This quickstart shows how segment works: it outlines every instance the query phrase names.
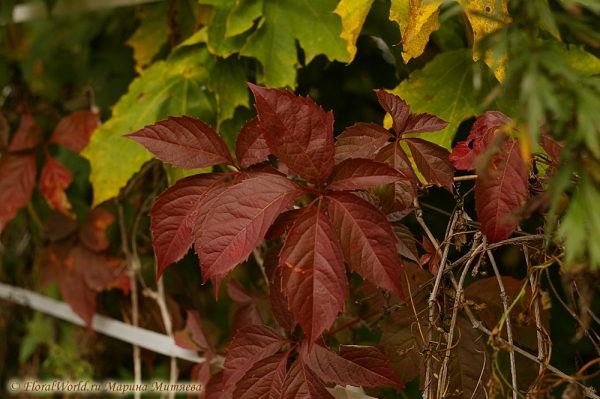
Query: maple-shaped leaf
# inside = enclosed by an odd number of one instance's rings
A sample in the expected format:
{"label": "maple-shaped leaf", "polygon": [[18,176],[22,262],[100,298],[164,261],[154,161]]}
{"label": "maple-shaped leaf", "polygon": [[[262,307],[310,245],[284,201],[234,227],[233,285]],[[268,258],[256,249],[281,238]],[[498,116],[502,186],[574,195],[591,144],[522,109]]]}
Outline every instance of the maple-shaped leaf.
{"label": "maple-shaped leaf", "polygon": [[0,113],[0,151],[3,151],[8,145],[9,139],[10,127],[4,116]]}
{"label": "maple-shaped leaf", "polygon": [[481,224],[481,229],[491,243],[501,241],[509,237],[516,230],[519,220],[515,213],[519,210],[529,194],[527,176],[527,169],[521,155],[519,142],[516,138],[513,142],[505,141],[501,149],[501,153],[492,159],[491,171],[486,178],[478,178],[475,185],[475,191],[476,209],[478,220]]}
{"label": "maple-shaped leaf", "polygon": [[511,123],[511,119],[498,111],[488,111],[477,118],[470,131],[470,133],[466,140],[458,143],[453,149],[449,158],[453,165],[458,170],[464,170],[469,171],[475,169],[475,158],[482,153],[494,139],[499,129]]}
{"label": "maple-shaped leaf", "polygon": [[8,154],[3,156],[0,160],[0,233],[3,231],[7,223],[15,217],[18,209],[26,205],[30,198],[36,181],[36,157],[34,154],[26,155]]}
{"label": "maple-shaped leaf", "polygon": [[224,164],[234,165],[233,160],[227,146],[221,137],[208,125],[199,119],[184,116],[180,117],[170,117],[166,120],[159,121],[138,131],[124,136],[132,139],[143,145],[159,159],[175,166],[186,170]]}
{"label": "maple-shaped leaf", "polygon": [[236,143],[236,157],[241,167],[244,167],[268,160],[269,150],[267,143],[258,125],[258,118],[253,118],[244,125],[238,135]]}
{"label": "maple-shaped leaf", "polygon": [[383,208],[387,212],[392,212],[398,210],[404,210],[413,206],[413,201],[418,197],[418,181],[407,155],[397,142],[388,144],[380,150],[375,159],[376,161],[385,162],[408,177],[408,180],[400,180],[386,187],[378,194]]}
{"label": "maple-shaped leaf", "polygon": [[66,214],[70,214],[71,205],[64,190],[71,184],[72,180],[71,171],[47,154],[45,163],[40,174],[39,182],[40,192],[46,199],[51,208]]}
{"label": "maple-shaped leaf", "polygon": [[153,233],[153,244],[157,258],[157,280],[161,276],[163,271],[171,264],[180,260],[188,251],[194,242],[194,238],[192,234],[198,213],[198,208],[210,198],[210,194],[218,187],[220,187],[228,176],[227,174],[209,173],[187,177],[179,180],[160,195],[150,211],[152,219],[150,227]]}
{"label": "maple-shaped leaf", "polygon": [[279,264],[282,271],[282,286],[289,302],[289,307],[294,313],[295,318],[305,334],[309,342],[309,346],[318,339],[323,330],[330,328],[342,308],[347,295],[347,281],[342,251],[330,221],[322,210],[316,208],[308,211],[298,218],[289,232],[281,251]]}
{"label": "maple-shaped leaf", "polygon": [[250,370],[246,374],[236,385],[233,395],[233,399],[254,398],[264,398],[268,399],[273,398],[280,398],[283,385],[287,372],[287,365],[289,356],[288,352],[270,356],[254,364]]}
{"label": "maple-shaped leaf", "polygon": [[412,155],[419,170],[423,175],[428,183],[434,184],[440,187],[444,187],[452,192],[453,179],[454,175],[454,169],[449,159],[450,154],[448,150],[435,144],[419,138],[408,138],[404,140],[407,143]]}
{"label": "maple-shaped leaf", "polygon": [[81,227],[79,231],[79,237],[82,243],[88,248],[94,251],[99,252],[104,251],[110,247],[110,241],[106,236],[106,228],[113,223],[115,219],[113,215],[110,212],[103,208],[96,208],[87,214],[85,222]]}
{"label": "maple-shaped leaf", "polygon": [[327,181],[335,162],[335,147],[333,141],[333,115],[331,111],[327,113],[310,99],[295,95],[287,90],[283,92],[275,89],[267,89],[249,83],[249,87],[254,93],[259,120],[259,124],[271,153],[284,163],[296,174],[310,182],[320,185]]}
{"label": "maple-shaped leaf", "polygon": [[294,362],[286,375],[282,389],[281,399],[335,399],[324,386],[305,363],[303,358],[299,357]]}
{"label": "maple-shaped leaf", "polygon": [[270,174],[266,174],[245,180],[221,193],[218,200],[210,209],[203,224],[200,237],[196,241],[196,251],[199,256],[204,282],[212,276],[221,275],[233,269],[236,265],[246,260],[252,251],[262,241],[265,234],[278,215],[286,209],[300,192],[296,184],[284,177]]}
{"label": "maple-shaped leaf", "polygon": [[43,138],[41,130],[39,126],[29,111],[23,114],[22,114],[19,126],[8,147],[8,151],[14,152],[28,150],[32,149],[43,142]]}
{"label": "maple-shaped leaf", "polygon": [[186,325],[184,329],[174,333],[174,339],[176,344],[181,347],[192,350],[203,351],[210,351],[214,348],[211,343],[207,338],[203,330],[199,313],[194,310],[187,310],[187,314]]}
{"label": "maple-shaped leaf", "polygon": [[[409,229],[404,225],[400,223],[392,223],[393,229],[395,234],[398,239],[397,247],[398,251],[401,255],[418,263],[419,262],[417,249],[415,241],[413,236]],[[389,214],[388,219],[389,221]]]}
{"label": "maple-shaped leaf", "polygon": [[264,257],[264,264],[265,271],[269,280],[269,296],[271,304],[271,312],[281,327],[290,332],[293,331],[297,324],[293,313],[288,307],[288,300],[282,290],[282,281],[281,270],[279,267],[279,254],[281,249],[281,245],[275,245]]}
{"label": "maple-shaped leaf", "polygon": [[358,123],[346,129],[346,130],[336,137],[335,156],[337,162],[350,158],[373,158],[379,149],[387,143],[388,139],[392,136],[388,130],[379,125],[372,123]]}
{"label": "maple-shaped leaf", "polygon": [[90,137],[93,132],[100,124],[99,114],[91,111],[77,111],[61,119],[55,128],[48,143],[55,143],[60,144],[74,151],[79,152],[88,145]]}
{"label": "maple-shaped leaf", "polygon": [[240,381],[246,372],[252,368],[254,364],[275,354],[288,341],[272,328],[264,325],[253,325],[242,328],[238,331],[233,340],[227,347],[227,353],[223,367],[224,372],[223,377],[223,389],[235,385]]}
{"label": "maple-shaped leaf", "polygon": [[349,346],[341,345],[339,355],[320,345],[316,344],[308,351],[304,342],[301,349],[304,362],[324,381],[344,386],[349,385],[367,387],[392,386],[400,388],[404,387],[388,364],[388,360],[377,348],[366,346]]}
{"label": "maple-shaped leaf", "polygon": [[400,271],[401,262],[397,254],[396,245],[398,241],[386,216],[372,204],[350,193],[334,193],[328,196],[328,211],[344,254],[344,258],[352,270],[356,271],[365,279],[370,281],[381,288],[394,293],[403,298],[404,296],[401,286],[402,281]]}
{"label": "maple-shaped leaf", "polygon": [[360,158],[350,158],[341,162],[334,167],[327,184],[327,188],[331,190],[338,191],[364,189],[372,188],[391,183],[400,180],[407,180],[406,176],[397,170],[386,164],[368,159]]}

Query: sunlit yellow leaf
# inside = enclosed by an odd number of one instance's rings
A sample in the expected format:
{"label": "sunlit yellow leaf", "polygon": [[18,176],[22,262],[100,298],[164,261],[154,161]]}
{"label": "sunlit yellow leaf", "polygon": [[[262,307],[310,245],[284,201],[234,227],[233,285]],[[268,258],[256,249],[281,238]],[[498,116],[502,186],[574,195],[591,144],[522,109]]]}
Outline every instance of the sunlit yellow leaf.
{"label": "sunlit yellow leaf", "polygon": [[[478,48],[478,43],[486,36],[500,29],[513,20],[508,12],[507,6],[508,0],[456,0],[465,7],[464,11],[473,29],[474,41],[473,61],[478,61],[481,57],[481,52]],[[488,49],[483,57],[484,61],[493,71],[497,79],[502,83],[505,78],[507,59],[506,54],[502,54],[495,61],[492,55],[492,50]]]}
{"label": "sunlit yellow leaf", "polygon": [[424,0],[392,0],[392,5],[390,9],[390,19],[398,23],[401,29],[403,50],[402,56],[405,64],[412,58],[416,58],[422,54],[429,40],[429,37],[432,32],[439,29],[440,25],[438,19],[439,11],[439,7],[442,1]]}
{"label": "sunlit yellow leaf", "polygon": [[340,36],[342,38],[346,41],[347,50],[350,56],[350,63],[353,60],[357,50],[356,46],[356,42],[369,11],[374,0],[341,0],[333,12],[341,17],[342,21],[342,32]]}
{"label": "sunlit yellow leaf", "polygon": [[153,59],[160,50],[162,45],[167,42],[167,31],[168,23],[167,19],[168,13],[167,14],[168,3],[157,3],[139,7],[137,11],[137,17],[141,20],[140,24],[134,33],[125,43],[133,48],[133,57],[136,62],[136,68],[140,71],[151,63]]}

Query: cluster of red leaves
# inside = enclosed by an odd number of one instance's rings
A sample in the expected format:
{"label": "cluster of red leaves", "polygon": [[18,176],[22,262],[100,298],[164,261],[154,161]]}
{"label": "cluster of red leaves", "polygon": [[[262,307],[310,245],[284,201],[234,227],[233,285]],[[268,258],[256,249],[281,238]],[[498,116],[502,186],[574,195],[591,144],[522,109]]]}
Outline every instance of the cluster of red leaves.
{"label": "cluster of red leaves", "polygon": [[50,143],[60,144],[75,151],[79,152],[87,145],[90,135],[99,123],[98,115],[89,111],[82,111],[73,113],[62,119],[55,128],[51,137],[46,143],[44,141],[41,129],[28,110],[21,117],[20,124],[9,143],[9,127],[4,117],[0,114],[0,151],[7,150],[0,160],[0,233],[4,230],[7,223],[14,218],[19,208],[25,206],[29,200],[35,186],[37,173],[36,162],[37,151],[43,150],[46,158],[39,177],[39,184],[40,192],[45,198],[51,208],[66,214],[70,214],[71,205],[64,191],[72,182],[72,176],[68,169],[50,156],[47,148]]}
{"label": "cluster of red leaves", "polygon": [[58,279],[59,288],[64,299],[71,307],[86,323],[91,331],[91,325],[96,306],[97,292],[114,288],[121,289],[127,296],[130,285],[129,278],[125,273],[122,259],[111,256],[106,252],[110,245],[110,241],[105,236],[106,229],[114,220],[114,216],[102,208],[98,208],[88,213],[83,225],[79,226],[77,221],[55,211],[51,216],[48,223],[48,232],[50,243],[45,249],[39,262],[40,270],[40,287]]}
{"label": "cluster of red leaves", "polygon": [[[373,159],[378,149],[362,154],[338,150],[347,143],[348,132],[335,147],[333,136],[333,117],[307,98],[276,90],[249,85],[255,96],[258,116],[243,127],[236,142],[236,164],[223,141],[214,130],[200,120],[187,117],[172,117],[128,135],[146,147],[160,159],[186,169],[225,164],[237,168],[236,172],[203,174],[182,179],[162,194],[151,211],[155,248],[158,260],[158,277],[168,265],[181,259],[193,244],[199,257],[203,280],[211,279],[217,288],[224,276],[247,258],[266,236],[270,239],[285,235],[273,281],[287,299],[287,306],[306,335],[310,346],[334,323],[347,297],[347,279],[344,263],[380,288],[404,297],[401,286],[401,260],[397,253],[398,240],[388,219],[365,190],[402,181],[416,185],[417,180],[404,152],[397,143],[402,139],[408,143],[419,167],[429,181],[451,188],[451,168],[446,151],[424,140],[401,137],[405,133],[419,133],[443,128],[446,123],[426,113],[409,118],[409,107],[398,97],[378,91],[383,107],[392,112],[398,134],[394,143],[384,146],[391,135],[384,128],[385,137],[378,139],[380,147],[395,147],[390,151],[407,163],[398,166],[394,158]],[[265,163],[271,154],[292,172],[294,181]],[[294,207],[294,199],[311,195],[313,201],[301,208]]]}
{"label": "cluster of red leaves", "polygon": [[385,386],[404,387],[391,369],[385,356],[375,348],[363,346],[340,346],[339,355],[329,350],[321,339],[311,347],[306,339],[295,341],[286,338],[272,328],[261,324],[253,324],[239,329],[233,340],[228,346],[222,370],[216,371],[217,367],[211,367],[217,357],[212,341],[203,331],[198,313],[194,311],[188,311],[186,328],[175,333],[176,344],[185,348],[202,352],[207,360],[193,367],[192,378],[206,387],[199,397],[209,399],[226,399],[248,397],[293,398],[333,398],[332,394],[325,388],[324,383],[331,383],[343,386],[372,387]]}
{"label": "cluster of red leaves", "polygon": [[454,147],[450,158],[457,170],[476,170],[477,176],[475,188],[476,210],[482,231],[490,242],[497,242],[506,239],[516,230],[519,221],[518,212],[529,196],[527,164],[523,160],[519,139],[510,136],[512,120],[498,111],[489,111],[477,118],[467,139]]}

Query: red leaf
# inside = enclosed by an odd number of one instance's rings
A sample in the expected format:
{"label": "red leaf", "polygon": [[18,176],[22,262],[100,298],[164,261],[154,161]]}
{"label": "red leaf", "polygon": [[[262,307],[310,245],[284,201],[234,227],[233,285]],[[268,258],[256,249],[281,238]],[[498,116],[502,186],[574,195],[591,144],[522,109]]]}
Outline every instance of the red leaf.
{"label": "red leaf", "polygon": [[416,133],[420,133],[433,132],[441,130],[445,128],[449,123],[431,114],[424,113],[422,114],[418,114],[413,116],[407,124],[402,134]]}
{"label": "red leaf", "polygon": [[289,356],[289,352],[273,355],[258,362],[249,370],[242,380],[237,383],[233,396],[234,399],[249,398],[255,398],[276,399],[280,398],[284,381],[287,373],[287,364]]}
{"label": "red leaf", "polygon": [[303,344],[302,356],[308,366],[324,381],[343,386],[348,385],[373,388],[383,386],[404,387],[388,364],[388,360],[380,351],[373,347],[363,346],[347,346],[341,345],[339,356],[322,345],[314,345],[309,353]]}
{"label": "red leaf", "polygon": [[288,91],[283,92],[275,89],[268,89],[248,83],[249,87],[254,93],[260,126],[271,153],[284,163],[299,176],[313,183],[320,185],[326,181],[332,171],[335,161],[334,155],[335,151],[333,140],[333,116],[332,112],[327,113],[310,99],[295,95]]}
{"label": "red leaf", "polygon": [[63,240],[77,232],[79,228],[79,225],[76,220],[61,213],[54,211],[53,210],[48,218],[47,225],[47,235],[51,243],[54,243]]}
{"label": "red leaf", "polygon": [[327,184],[327,189],[338,191],[364,189],[372,188],[391,183],[400,180],[407,180],[405,175],[388,165],[384,163],[374,161],[369,159],[357,158],[351,158],[341,162],[334,167]]}
{"label": "red leaf", "polygon": [[73,256],[68,256],[59,271],[59,289],[65,301],[71,306],[72,310],[84,320],[90,331],[93,317],[96,308],[97,292],[86,283],[84,276],[81,270],[82,265],[74,262]]}
{"label": "red leaf", "polygon": [[231,187],[220,195],[218,200],[210,210],[202,227],[200,237],[196,241],[196,252],[199,254],[204,282],[214,275],[223,275],[248,258],[249,255],[263,239],[265,234],[278,215],[288,207],[299,193],[297,185],[284,177],[268,174],[246,180],[236,185]]}
{"label": "red leaf", "polygon": [[309,341],[309,346],[318,339],[323,330],[330,328],[342,308],[347,295],[346,289],[347,281],[342,252],[335,234],[334,229],[324,212],[318,209],[312,209],[299,217],[289,232],[280,254],[280,265],[282,272],[282,284],[285,293],[288,298],[288,307],[294,312],[295,318],[302,328]]}
{"label": "red leaf", "polygon": [[203,399],[207,398],[207,387],[211,381],[212,377],[210,373],[210,361],[207,359],[202,362],[195,365],[192,369],[190,375],[192,382],[196,383],[200,385],[202,390],[198,395],[198,399]]}
{"label": "red leaf", "polygon": [[449,160],[449,151],[431,142],[417,138],[409,138],[404,140],[408,145],[411,151],[412,155],[419,170],[423,175],[428,183],[434,184],[440,187],[446,187],[451,193],[453,183],[454,169]]}
{"label": "red leaf", "polygon": [[61,144],[74,151],[79,152],[87,146],[91,135],[96,128],[100,125],[99,115],[91,111],[77,111],[61,119],[55,128],[51,137],[49,143],[56,143]]}
{"label": "red leaf", "polygon": [[267,160],[270,153],[267,143],[258,126],[258,118],[256,117],[246,123],[242,128],[237,138],[236,145],[236,156],[240,166],[245,167]]}
{"label": "red leaf", "polygon": [[0,151],[3,151],[8,145],[10,128],[5,118],[1,113],[0,116]]}
{"label": "red leaf", "polygon": [[236,302],[241,303],[249,302],[253,300],[253,298],[240,283],[236,280],[231,280],[227,285],[227,291],[229,296],[232,300]]}
{"label": "red leaf", "polygon": [[30,198],[36,181],[36,158],[35,154],[23,155],[7,154],[0,159],[0,234],[8,222],[13,219],[16,214],[18,209],[26,205]]}
{"label": "red leaf", "polygon": [[516,229],[518,225],[518,218],[515,214],[519,209],[528,196],[527,168],[522,159],[519,143],[517,139],[513,142],[505,141],[501,154],[495,157],[491,166],[494,170],[488,174],[486,179],[477,178],[475,188],[476,210],[482,231],[490,243],[501,241],[509,237]]}
{"label": "red leaf", "polygon": [[[233,385],[224,390],[222,389],[223,385],[222,381],[223,375],[223,371],[220,371],[212,376],[209,382],[206,386],[204,393],[205,395],[205,399],[231,399],[235,386]],[[198,396],[201,397],[202,394]]]}
{"label": "red leaf", "polygon": [[371,123],[357,123],[347,129],[336,138],[335,158],[337,162],[350,158],[367,158],[372,159],[377,152],[388,140],[392,136],[388,130],[379,125]]}
{"label": "red leaf", "polygon": [[[397,247],[398,251],[401,255],[418,263],[418,254],[416,244],[410,231],[407,227],[400,223],[393,223],[393,230],[395,234],[398,239]],[[389,220],[389,214],[388,217]]]}
{"label": "red leaf", "polygon": [[548,155],[552,160],[555,165],[559,164],[561,153],[564,147],[564,142],[555,140],[555,139],[543,133],[542,138],[541,145]]}
{"label": "red leaf", "polygon": [[[420,260],[420,266],[428,264],[428,269],[431,274],[435,276],[438,274],[439,269],[440,257],[438,252],[433,244],[430,239],[423,235],[423,247],[427,254],[423,255]],[[439,248],[439,242],[438,245]]]}
{"label": "red leaf", "polygon": [[292,365],[285,378],[283,385],[281,399],[335,399],[320,382],[310,369],[307,367],[302,358],[298,358]]}
{"label": "red leaf", "polygon": [[223,377],[223,388],[225,389],[239,382],[247,371],[251,369],[254,364],[275,354],[288,341],[275,330],[265,325],[252,325],[243,328],[237,332],[233,340],[227,347],[227,353],[223,368],[224,372]]}
{"label": "red leaf", "polygon": [[365,279],[384,289],[392,292],[404,298],[401,286],[402,281],[400,273],[401,262],[398,256],[396,247],[397,241],[391,226],[386,217],[381,211],[368,202],[349,193],[335,193],[329,196],[329,203],[328,211],[340,242],[344,257],[350,268],[356,271]]}
{"label": "red leaf", "polygon": [[383,90],[376,89],[374,90],[377,95],[379,102],[386,112],[390,114],[392,118],[394,130],[398,136],[402,134],[409,118],[410,110],[410,106],[403,100],[399,97]]}
{"label": "red leaf", "polygon": [[72,180],[71,172],[64,166],[48,155],[47,154],[46,161],[41,172],[39,182],[40,190],[41,194],[45,197],[51,208],[59,211],[65,214],[70,214],[71,204],[68,199],[64,190],[71,184]]}
{"label": "red leaf", "polygon": [[511,122],[511,119],[498,111],[489,111],[478,117],[471,130],[467,140],[460,142],[455,146],[449,159],[457,170],[471,170],[475,169],[474,161],[476,156],[482,153],[493,139],[497,130]]}
{"label": "red leaf", "polygon": [[109,248],[110,242],[106,236],[106,228],[113,223],[115,218],[112,214],[105,209],[101,208],[96,208],[88,213],[86,216],[86,220],[80,229],[79,233],[79,237],[82,243],[91,250],[98,252],[104,251]]}
{"label": "red leaf", "polygon": [[175,342],[177,345],[190,350],[208,351],[213,349],[212,345],[205,335],[201,325],[200,314],[194,310],[187,310],[187,317],[185,329],[178,331],[174,333]]}
{"label": "red leaf", "polygon": [[140,143],[161,160],[187,170],[197,168],[204,168],[209,166],[225,164],[233,165],[234,163],[230,153],[226,145],[219,135],[208,125],[199,119],[183,116],[181,117],[170,117],[166,120],[159,121],[138,131],[124,136],[132,139]]}
{"label": "red leaf", "polygon": [[267,232],[265,236],[266,239],[274,239],[280,237],[288,231],[299,216],[307,210],[303,208],[289,210],[279,215]]}
{"label": "red leaf", "polygon": [[399,144],[395,142],[387,145],[379,151],[375,160],[380,162],[384,162],[388,164],[405,175],[409,180],[403,180],[396,182],[391,185],[386,187],[380,194],[380,198],[384,209],[388,211],[403,210],[412,207],[414,199],[416,199],[418,194],[418,180],[414,172],[410,162],[406,154]]}
{"label": "red leaf", "polygon": [[153,244],[157,258],[157,280],[161,276],[163,271],[171,264],[180,260],[188,251],[194,242],[193,231],[200,206],[211,197],[210,195],[216,188],[220,187],[229,174],[208,173],[192,176],[179,180],[160,195],[150,211],[152,219],[150,228],[153,232]]}
{"label": "red leaf", "polygon": [[43,142],[42,132],[39,126],[30,113],[24,113],[21,118],[19,127],[8,147],[8,151],[14,152],[32,149]]}
{"label": "red leaf", "polygon": [[278,267],[279,259],[278,255],[282,246],[276,246],[270,250],[264,258],[264,267],[270,282],[269,289],[270,290],[269,294],[271,305],[271,312],[281,327],[288,331],[293,331],[296,326],[296,322],[293,314],[288,307],[288,301],[283,292],[282,291],[282,284],[281,269]]}
{"label": "red leaf", "polygon": [[91,251],[82,245],[76,245],[70,250],[69,258],[71,258],[75,268],[79,270],[83,276],[86,284],[91,288],[97,292],[104,290],[107,286],[113,282],[116,276],[113,272],[116,267],[122,263],[121,259],[115,258],[107,254],[101,254]]}

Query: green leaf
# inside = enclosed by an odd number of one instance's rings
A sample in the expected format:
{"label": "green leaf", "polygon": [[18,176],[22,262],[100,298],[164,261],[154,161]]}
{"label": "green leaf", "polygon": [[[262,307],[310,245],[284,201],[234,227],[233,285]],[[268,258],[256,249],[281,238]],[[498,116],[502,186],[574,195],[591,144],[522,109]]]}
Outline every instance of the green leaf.
{"label": "green leaf", "polygon": [[337,60],[341,62],[349,62],[350,58],[346,49],[346,43],[340,36],[342,29],[340,17],[332,13],[337,4],[337,0],[289,0],[287,1],[269,1],[264,4],[264,18],[260,21],[258,29],[249,37],[240,54],[244,56],[253,57],[260,61],[263,71],[263,75],[261,83],[269,87],[289,87],[294,88],[296,84],[296,67],[298,63],[295,39],[299,41],[300,47],[304,50],[306,65],[317,55],[325,54],[329,60]]}
{"label": "green leaf", "polygon": [[136,62],[136,68],[143,68],[150,64],[152,60],[159,52],[161,48],[167,41],[167,33],[168,23],[167,19],[168,13],[168,3],[162,2],[138,7],[137,17],[141,20],[139,26],[130,38],[125,43],[132,47],[134,52],[133,57]]}
{"label": "green leaf", "polygon": [[232,11],[236,4],[236,0],[199,0],[200,4],[205,5],[209,5],[215,7],[215,12],[211,20],[205,28],[207,37],[207,47],[212,54],[225,58],[240,51],[244,45],[249,34],[243,34],[227,38],[226,33],[228,17]]}
{"label": "green leaf", "polygon": [[209,82],[209,88],[215,95],[218,107],[218,113],[217,130],[221,133],[219,129],[222,121],[233,118],[235,109],[239,106],[243,106],[250,109],[250,92],[246,84],[247,76],[247,63],[236,59],[233,57],[225,59],[218,58],[211,74],[211,78]]}
{"label": "green leaf", "polygon": [[254,21],[262,15],[263,5],[263,0],[237,0],[235,5],[227,17],[225,38],[236,36],[249,30],[254,25]]}
{"label": "green leaf", "polygon": [[[478,68],[479,73],[474,76],[474,66],[480,67],[472,62],[470,50],[464,49],[443,53],[438,55],[422,69],[412,73],[408,79],[403,81],[392,92],[403,98],[411,107],[411,113],[430,113],[448,122],[448,126],[439,132],[429,133],[423,138],[433,142],[445,148],[450,149],[455,134],[461,122],[484,112],[482,105],[486,102],[486,96],[497,84],[495,78],[489,74],[485,68]],[[500,96],[485,108],[499,110],[509,116],[516,114],[516,103],[510,100],[511,96]],[[474,81],[482,87],[478,92],[474,86]]]}
{"label": "green leaf", "polygon": [[169,187],[173,185],[177,181],[183,178],[202,173],[209,173],[213,171],[213,167],[203,168],[198,168],[187,170],[180,168],[175,167],[167,163],[163,163],[163,167],[165,171],[167,178],[167,182]]}
{"label": "green leaf", "polygon": [[548,44],[547,44],[550,50],[563,60],[571,69],[585,76],[590,76],[600,74],[600,59],[585,50],[583,45],[568,45],[557,42],[553,42]]}
{"label": "green leaf", "polygon": [[153,157],[146,149],[134,141],[121,139],[122,135],[133,132],[160,119],[165,119],[168,115],[177,116],[184,114],[200,118],[210,124],[215,122],[215,100],[208,90],[209,73],[214,64],[212,58],[204,46],[188,46],[177,50],[165,61],[158,62],[149,67],[144,74],[133,81],[128,92],[115,104],[112,117],[93,133],[89,146],[81,153],[91,164],[90,180],[94,189],[93,207],[118,195],[119,191],[144,163]]}

